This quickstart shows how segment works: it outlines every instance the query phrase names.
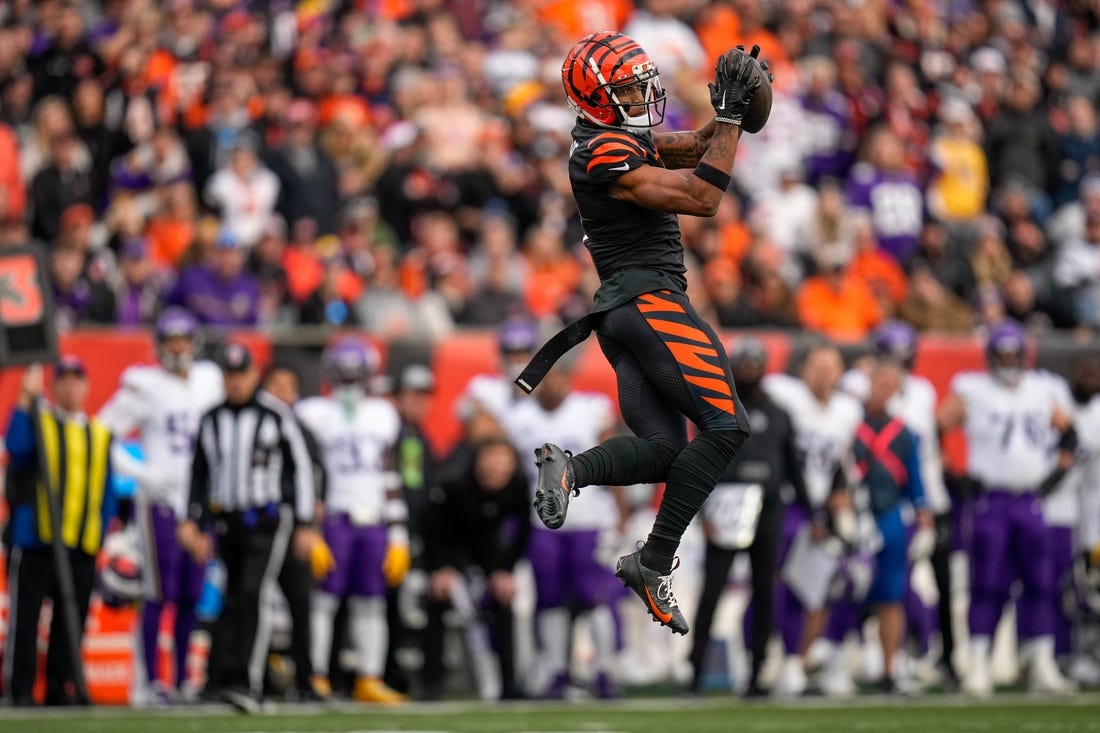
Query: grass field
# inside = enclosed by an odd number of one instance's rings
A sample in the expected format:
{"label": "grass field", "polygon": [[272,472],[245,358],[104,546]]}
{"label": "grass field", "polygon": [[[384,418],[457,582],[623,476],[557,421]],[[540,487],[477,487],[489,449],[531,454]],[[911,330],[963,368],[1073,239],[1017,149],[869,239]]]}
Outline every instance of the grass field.
{"label": "grass field", "polygon": [[1066,701],[1037,700],[1024,697],[1002,699],[986,704],[955,697],[940,697],[912,702],[882,700],[840,705],[822,703],[744,704],[726,698],[637,700],[608,704],[516,704],[493,706],[471,703],[412,705],[396,710],[367,710],[350,706],[335,709],[280,706],[257,716],[243,716],[219,707],[185,708],[160,712],[101,709],[77,711],[25,711],[0,708],[0,733],[347,733],[362,731],[414,731],[444,733],[753,733],[782,733],[786,731],[870,731],[944,733],[951,731],[1056,733],[1100,730],[1100,697],[1089,695]]}

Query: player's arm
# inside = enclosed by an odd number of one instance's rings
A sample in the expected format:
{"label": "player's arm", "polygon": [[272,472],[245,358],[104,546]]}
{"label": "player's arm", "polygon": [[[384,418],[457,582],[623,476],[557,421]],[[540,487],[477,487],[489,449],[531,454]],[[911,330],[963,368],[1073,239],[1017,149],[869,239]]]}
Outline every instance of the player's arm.
{"label": "player's arm", "polygon": [[706,149],[693,172],[688,174],[648,165],[632,169],[620,176],[611,186],[612,195],[621,200],[672,213],[706,216],[714,216],[729,184],[737,149],[742,132],[741,123],[761,82],[755,71],[757,62],[754,57],[737,51],[725,54],[718,60],[715,82],[710,85],[711,99],[715,112],[714,124]]}
{"label": "player's arm", "polygon": [[943,402],[937,411],[937,427],[941,433],[947,432],[960,426],[966,418],[966,407],[962,397],[955,392],[950,392],[945,398]]}
{"label": "player's arm", "polygon": [[698,130],[660,133],[653,133],[653,140],[662,159],[669,169],[688,169],[697,166],[708,149],[718,124],[713,118]]}

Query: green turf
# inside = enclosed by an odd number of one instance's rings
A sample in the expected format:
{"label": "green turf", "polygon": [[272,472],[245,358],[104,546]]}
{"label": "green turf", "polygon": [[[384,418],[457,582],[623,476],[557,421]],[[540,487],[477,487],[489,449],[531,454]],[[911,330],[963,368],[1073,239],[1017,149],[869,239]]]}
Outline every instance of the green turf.
{"label": "green turf", "polygon": [[632,701],[620,704],[485,706],[477,704],[414,706],[393,712],[349,708],[336,711],[284,707],[258,716],[235,715],[220,709],[179,709],[162,713],[101,709],[75,713],[29,712],[0,708],[0,733],[276,733],[280,732],[345,733],[352,731],[436,731],[450,733],[560,732],[679,733],[781,733],[787,731],[872,731],[942,733],[950,731],[1056,733],[1072,731],[1100,731],[1100,700],[1094,696],[1059,702],[1019,699],[979,705],[959,698],[941,698],[911,703],[861,703],[857,706],[816,704],[772,705],[746,705],[725,699]]}

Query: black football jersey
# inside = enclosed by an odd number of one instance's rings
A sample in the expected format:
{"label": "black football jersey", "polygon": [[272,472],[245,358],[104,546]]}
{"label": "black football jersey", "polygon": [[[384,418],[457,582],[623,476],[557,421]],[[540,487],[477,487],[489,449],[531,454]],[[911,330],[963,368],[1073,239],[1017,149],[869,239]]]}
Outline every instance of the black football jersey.
{"label": "black football jersey", "polygon": [[611,184],[624,173],[644,165],[663,166],[650,132],[634,134],[623,130],[599,127],[579,121],[573,129],[569,166],[570,181],[585,233],[585,244],[591,253],[595,267],[604,286],[616,290],[614,300],[619,301],[659,287],[686,289],[684,254],[676,215],[616,199],[611,194]]}

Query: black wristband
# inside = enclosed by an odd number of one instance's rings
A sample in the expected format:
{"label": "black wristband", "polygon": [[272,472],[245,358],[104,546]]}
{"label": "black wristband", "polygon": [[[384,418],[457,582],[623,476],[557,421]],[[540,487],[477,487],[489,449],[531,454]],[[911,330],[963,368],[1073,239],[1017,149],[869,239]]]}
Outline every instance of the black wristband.
{"label": "black wristband", "polygon": [[727,190],[731,182],[731,178],[730,174],[724,172],[706,163],[700,162],[694,170],[694,175],[723,191]]}

